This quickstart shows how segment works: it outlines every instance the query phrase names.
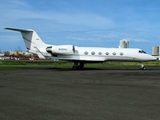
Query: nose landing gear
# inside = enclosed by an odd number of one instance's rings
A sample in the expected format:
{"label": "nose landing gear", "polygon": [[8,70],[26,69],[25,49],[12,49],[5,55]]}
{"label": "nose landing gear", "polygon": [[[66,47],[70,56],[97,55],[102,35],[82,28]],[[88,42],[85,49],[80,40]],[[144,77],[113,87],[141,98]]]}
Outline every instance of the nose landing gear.
{"label": "nose landing gear", "polygon": [[141,70],[145,70],[145,66],[141,63]]}

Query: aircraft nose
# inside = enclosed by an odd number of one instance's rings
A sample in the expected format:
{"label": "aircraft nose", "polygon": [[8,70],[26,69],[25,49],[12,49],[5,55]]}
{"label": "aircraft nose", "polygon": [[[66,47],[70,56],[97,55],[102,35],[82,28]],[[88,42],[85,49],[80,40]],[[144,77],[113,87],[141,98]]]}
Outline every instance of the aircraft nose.
{"label": "aircraft nose", "polygon": [[156,61],[160,60],[158,59],[160,58],[156,58]]}
{"label": "aircraft nose", "polygon": [[151,60],[156,61],[159,59],[153,56],[151,56]]}

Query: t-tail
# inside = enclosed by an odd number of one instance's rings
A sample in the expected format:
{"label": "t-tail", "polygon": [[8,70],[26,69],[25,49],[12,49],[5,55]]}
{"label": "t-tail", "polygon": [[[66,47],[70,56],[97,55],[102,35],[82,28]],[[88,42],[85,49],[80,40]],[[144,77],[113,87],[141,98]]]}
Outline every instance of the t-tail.
{"label": "t-tail", "polygon": [[22,36],[26,46],[28,52],[34,53],[38,55],[40,59],[47,59],[45,58],[50,56],[51,55],[47,53],[46,50],[46,49],[49,45],[43,42],[42,40],[34,30],[29,29],[25,29],[9,28],[4,28],[6,29],[16,31],[21,32]]}

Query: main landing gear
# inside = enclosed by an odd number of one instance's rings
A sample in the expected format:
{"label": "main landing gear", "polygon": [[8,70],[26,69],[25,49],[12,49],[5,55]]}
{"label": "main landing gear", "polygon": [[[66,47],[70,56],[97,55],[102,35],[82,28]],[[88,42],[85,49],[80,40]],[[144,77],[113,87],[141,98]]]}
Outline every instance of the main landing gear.
{"label": "main landing gear", "polygon": [[79,65],[78,66],[78,62],[74,62],[74,64],[72,68],[72,69],[76,70],[77,69],[83,69],[84,67],[84,63],[82,62],[81,61]]}

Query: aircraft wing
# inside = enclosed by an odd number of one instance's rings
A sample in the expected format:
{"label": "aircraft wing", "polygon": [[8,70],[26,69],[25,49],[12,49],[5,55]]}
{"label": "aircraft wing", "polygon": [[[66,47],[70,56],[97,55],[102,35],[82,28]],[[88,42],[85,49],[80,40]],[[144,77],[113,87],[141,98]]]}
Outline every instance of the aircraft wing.
{"label": "aircraft wing", "polygon": [[73,61],[79,61],[83,62],[81,61],[86,62],[101,62],[108,61],[104,59],[105,58],[99,57],[93,57],[83,56],[71,57],[65,56],[67,57],[62,56],[64,57],[58,56],[59,61],[60,60]]}

